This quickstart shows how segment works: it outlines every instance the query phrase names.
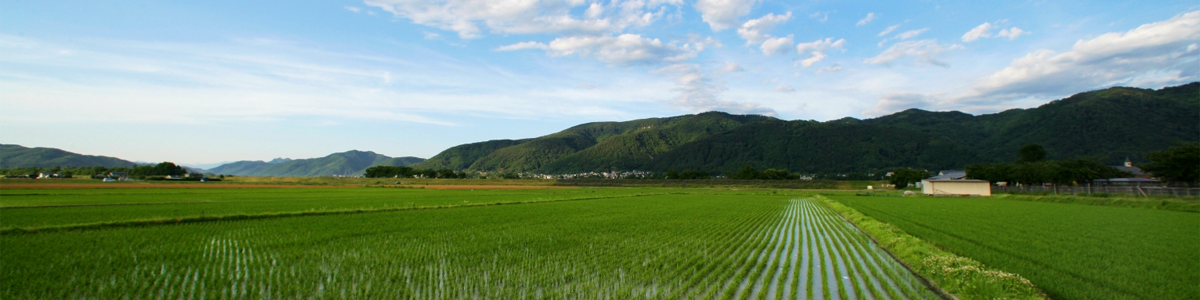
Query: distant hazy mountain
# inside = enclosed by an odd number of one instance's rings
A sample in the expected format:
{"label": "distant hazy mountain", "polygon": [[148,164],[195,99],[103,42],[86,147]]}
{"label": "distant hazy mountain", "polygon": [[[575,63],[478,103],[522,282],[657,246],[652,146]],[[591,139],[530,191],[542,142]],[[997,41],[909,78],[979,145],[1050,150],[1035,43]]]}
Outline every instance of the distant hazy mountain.
{"label": "distant hazy mountain", "polygon": [[88,167],[93,166],[116,167],[124,167],[135,166],[137,163],[112,157],[87,155],[75,153],[53,148],[28,148],[18,145],[6,144],[0,144],[0,168],[37,167],[41,168],[66,167]]}
{"label": "distant hazy mountain", "polygon": [[583,124],[547,136],[522,140],[499,140],[455,146],[414,167],[559,174],[595,171],[630,170],[658,171],[692,169],[727,173],[746,165],[762,168],[782,168],[809,173],[864,171],[906,167],[933,169],[962,168],[969,164],[1013,161],[1018,148],[1029,143],[1043,144],[1052,160],[1092,155],[1114,165],[1128,157],[1138,163],[1146,153],[1165,149],[1176,141],[1200,141],[1200,82],[1157,90],[1117,87],[1078,94],[1031,109],[1017,109],[976,116],[959,112],[934,112],[912,109],[873,119],[859,120],[850,117],[826,122],[779,120],[771,117],[734,115],[716,112],[673,117]]}
{"label": "distant hazy mountain", "polygon": [[320,176],[343,175],[362,175],[364,170],[372,166],[384,165],[389,166],[406,166],[423,161],[424,159],[413,157],[390,157],[372,152],[354,150],[345,152],[331,154],[322,158],[300,159],[291,159],[279,158],[269,161],[240,161],[222,165],[206,171],[210,173],[244,176]]}

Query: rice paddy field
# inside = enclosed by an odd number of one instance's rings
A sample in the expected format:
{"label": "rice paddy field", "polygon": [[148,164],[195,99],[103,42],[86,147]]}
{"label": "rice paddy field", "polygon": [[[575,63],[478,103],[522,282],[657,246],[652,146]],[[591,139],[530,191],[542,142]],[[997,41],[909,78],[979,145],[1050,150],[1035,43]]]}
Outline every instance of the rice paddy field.
{"label": "rice paddy field", "polygon": [[1153,209],[1011,200],[1000,197],[953,198],[939,197],[862,197],[850,195],[831,195],[830,198],[873,218],[896,226],[947,251],[977,260],[987,265],[1026,277],[1054,299],[1200,299],[1200,213]]}
{"label": "rice paddy field", "polygon": [[409,299],[935,299],[939,297],[857,229],[804,193],[691,189],[639,189],[449,190],[362,188],[134,189],[77,189],[2,188],[0,196],[0,280],[0,299],[128,298],[201,299],[221,298],[297,299],[302,298]]}

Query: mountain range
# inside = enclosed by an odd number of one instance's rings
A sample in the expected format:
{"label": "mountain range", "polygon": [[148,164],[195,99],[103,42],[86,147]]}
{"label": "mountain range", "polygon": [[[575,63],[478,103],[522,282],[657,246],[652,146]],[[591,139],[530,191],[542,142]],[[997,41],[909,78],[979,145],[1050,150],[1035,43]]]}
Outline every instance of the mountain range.
{"label": "mountain range", "polygon": [[353,151],[334,153],[324,157],[305,159],[293,159],[279,158],[269,161],[240,161],[226,164],[207,170],[208,173],[244,176],[320,176],[343,175],[362,175],[365,169],[374,166],[408,166],[425,160],[415,157],[391,157],[369,151]]}
{"label": "mountain range", "polygon": [[[1164,150],[1175,142],[1200,141],[1200,81],[1189,84],[1155,90],[1119,87],[1081,93],[1029,109],[1013,109],[993,114],[973,115],[956,111],[939,112],[911,109],[871,119],[846,118],[823,122],[799,120],[789,121],[758,115],[739,115],[717,112],[617,122],[584,123],[546,136],[516,140],[494,140],[454,146],[426,160],[414,157],[391,157],[367,151],[351,151],[331,154],[320,158],[233,162],[209,169],[208,173],[248,176],[306,176],[359,175],[370,166],[409,166],[419,169],[444,169],[495,172],[526,172],[548,174],[565,174],[601,171],[641,171],[696,170],[728,174],[746,165],[761,169],[780,168],[805,173],[871,172],[905,166],[931,170],[960,169],[970,164],[1015,161],[1018,148],[1033,142],[1044,146],[1050,160],[1089,156],[1114,166],[1127,159],[1140,163],[1148,152]],[[83,155],[52,148],[27,148],[16,145],[0,145],[0,168],[28,167],[131,166],[136,163],[111,157]]]}
{"label": "mountain range", "polygon": [[824,122],[798,120],[786,121],[764,116],[733,115],[719,112],[618,122],[602,122],[582,124],[550,135],[525,140],[495,140],[452,147],[412,167],[420,169],[462,169],[478,171],[522,172],[552,174],[631,170],[658,171],[691,169],[727,173],[747,165],[759,168],[783,168],[804,173],[863,172],[901,167],[931,169],[960,169],[970,164],[990,162],[1010,162],[1016,159],[1017,148],[1030,143],[1042,144],[1048,152],[1048,159],[1063,159],[1087,156],[1115,165],[1127,158],[1136,162],[1145,162],[1144,154],[1165,149],[1177,141],[1186,142],[1200,140],[1200,82],[1156,90],[1120,87],[1082,93],[1029,109],[1013,109],[994,114],[972,115],[960,112],[933,112],[915,109],[871,119],[846,118]]}

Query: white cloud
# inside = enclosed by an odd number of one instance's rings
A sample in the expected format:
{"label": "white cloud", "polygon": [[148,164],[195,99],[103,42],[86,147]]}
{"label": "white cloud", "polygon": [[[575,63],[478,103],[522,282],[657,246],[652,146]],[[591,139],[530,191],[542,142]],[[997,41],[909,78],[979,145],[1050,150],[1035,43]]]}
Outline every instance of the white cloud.
{"label": "white cloud", "polygon": [[1027,35],[1032,33],[1023,30],[1017,27],[1013,27],[1009,29],[1004,29],[1000,31],[997,35],[999,37],[1007,37],[1010,41],[1022,35]]}
{"label": "white cloud", "polygon": [[873,12],[869,12],[863,19],[859,20],[856,24],[856,26],[862,26],[867,24],[874,20],[876,16]]}
{"label": "white cloud", "polygon": [[[398,17],[410,19],[413,23],[456,32],[462,38],[480,38],[486,29],[503,34],[529,34],[548,33],[571,34],[596,34],[608,32],[619,32],[630,26],[646,26],[661,18],[665,12],[664,5],[680,5],[680,1],[634,1],[622,3],[620,7],[611,9],[593,4],[579,17],[570,15],[572,8],[589,4],[583,1],[569,0],[527,1],[448,0],[433,3],[407,0],[365,0],[367,6],[377,7]],[[611,14],[604,18],[605,13]]]}
{"label": "white cloud", "polygon": [[763,54],[768,56],[776,54],[787,54],[791,52],[793,42],[793,37],[790,35],[786,37],[768,39],[762,43],[761,48]]}
{"label": "white cloud", "polygon": [[424,38],[430,40],[437,39],[441,36],[437,33],[429,32],[425,32],[424,34]]}
{"label": "white cloud", "polygon": [[690,112],[723,111],[732,113],[749,114],[775,115],[777,113],[772,109],[755,102],[732,101],[721,99],[720,94],[726,89],[723,84],[712,80],[694,64],[678,63],[656,69],[653,73],[672,78],[676,83],[676,90],[680,94],[669,103]]}
{"label": "white cloud", "polygon": [[894,39],[906,40],[917,36],[929,30],[929,28],[922,28],[924,29],[913,30],[907,31],[902,33],[895,36]]}
{"label": "white cloud", "polygon": [[824,52],[831,50],[840,50],[844,51],[845,41],[844,39],[839,39],[835,41],[831,38],[827,38],[823,39],[819,39],[815,41],[807,43],[800,43],[796,45],[796,50],[798,54],[812,53],[809,57],[798,62],[797,64],[805,67],[809,67],[823,60],[828,57]]}
{"label": "white cloud", "polygon": [[742,72],[746,70],[740,65],[734,62],[727,62],[721,69],[713,74],[718,76],[731,73]]}
{"label": "white cloud", "polygon": [[823,52],[831,50],[836,50],[840,49],[843,50],[846,42],[844,39],[839,39],[835,41],[831,38],[826,38],[824,39],[819,39],[813,42],[805,43],[800,43],[796,45],[797,51],[799,53],[806,53],[812,51],[819,52]]}
{"label": "white cloud", "polygon": [[811,56],[808,58],[801,60],[798,64],[806,67],[810,67],[816,63],[823,60],[828,56],[820,52],[813,52]]}
{"label": "white cloud", "polygon": [[747,45],[758,44],[773,37],[768,33],[776,26],[784,23],[791,19],[792,13],[790,11],[783,15],[777,15],[770,13],[760,18],[747,21],[740,26],[737,30],[738,35],[747,41]]}
{"label": "white cloud", "polygon": [[624,34],[617,36],[575,36],[558,38],[547,44],[535,42],[524,42],[500,47],[494,50],[501,51],[507,51],[529,49],[543,49],[553,56],[564,56],[577,55],[583,57],[593,57],[601,61],[615,65],[639,65],[678,62],[696,57],[697,52],[687,45],[681,46],[662,42],[657,39],[645,38],[636,34]]}
{"label": "white cloud", "polygon": [[895,24],[897,25],[890,26],[881,32],[876,36],[880,37],[883,37],[887,35],[897,29],[900,25],[901,24]]}
{"label": "white cloud", "polygon": [[344,8],[349,11],[357,13],[360,12],[360,8],[352,6],[345,6]]}
{"label": "white cloud", "polygon": [[700,12],[703,20],[708,23],[713,31],[719,31],[736,26],[740,17],[747,15],[758,1],[756,0],[698,0],[695,5],[695,9]]}
{"label": "white cloud", "polygon": [[842,68],[840,64],[836,64],[834,65],[819,69],[814,73],[816,74],[829,73],[833,73],[838,72],[842,70]]}
{"label": "white cloud", "polygon": [[783,83],[778,86],[774,87],[775,91],[785,93],[792,93],[796,91],[792,86],[785,83]]}
{"label": "white cloud", "polygon": [[993,25],[989,23],[985,22],[969,31],[962,36],[962,42],[972,42],[981,38],[991,37],[990,31],[993,27]]}
{"label": "white cloud", "polygon": [[699,52],[703,51],[709,48],[720,48],[725,46],[719,41],[711,37],[706,37],[702,40],[698,34],[688,34],[688,44],[694,51]]}
{"label": "white cloud", "polygon": [[[969,31],[962,36],[962,42],[972,42],[982,38],[988,38],[993,37],[991,30],[998,28],[994,25],[986,22]],[[998,37],[1007,37],[1010,41],[1022,35],[1027,35],[1031,33],[1017,27],[1013,27],[1008,29],[1001,29],[1001,31],[994,36]]]}
{"label": "white cloud", "polygon": [[510,51],[530,49],[538,49],[547,50],[548,46],[542,43],[536,42],[529,41],[525,42],[521,42],[516,44],[507,45],[499,47],[494,50],[498,51]]}
{"label": "white cloud", "polygon": [[592,3],[589,7],[584,13],[584,16],[589,19],[594,19],[598,18],[603,14],[605,10],[602,4],[596,3]]}
{"label": "white cloud", "polygon": [[953,100],[959,103],[975,103],[1040,95],[1054,97],[1084,90],[1138,82],[1157,82],[1161,84],[1177,84],[1200,79],[1200,53],[1186,50],[1200,38],[1200,10],[1178,15],[1168,20],[1146,24],[1125,32],[1112,32],[1087,40],[1078,40],[1069,52],[1060,53],[1050,50],[1039,50],[1014,60],[1009,66],[977,82],[969,91]]}
{"label": "white cloud", "polygon": [[874,57],[865,60],[864,63],[877,65],[890,63],[893,61],[906,57],[912,57],[918,62],[923,63],[927,63],[940,66],[946,66],[945,63],[937,60],[937,56],[947,48],[939,44],[933,39],[913,41],[906,41],[894,44],[882,53]]}
{"label": "white cloud", "polygon": [[815,12],[811,14],[810,13],[809,17],[819,22],[826,22],[829,18],[829,14],[832,12]]}
{"label": "white cloud", "polygon": [[[1200,80],[1200,52],[1196,52],[1195,41],[1200,40],[1200,10],[1181,14],[1164,21],[1145,24],[1125,32],[1110,32],[1091,39],[1078,40],[1069,51],[1061,53],[1046,49],[1035,51],[1014,60],[1009,66],[974,82],[967,91],[954,95],[939,93],[926,94],[906,92],[885,93],[876,105],[864,112],[865,115],[876,116],[914,107],[941,110],[955,109],[971,112],[993,112],[1013,107],[1015,103],[1026,103],[1063,97],[1082,91],[1098,89],[1114,86],[1127,86],[1155,88]],[[874,60],[885,61],[892,56],[881,56]]]}

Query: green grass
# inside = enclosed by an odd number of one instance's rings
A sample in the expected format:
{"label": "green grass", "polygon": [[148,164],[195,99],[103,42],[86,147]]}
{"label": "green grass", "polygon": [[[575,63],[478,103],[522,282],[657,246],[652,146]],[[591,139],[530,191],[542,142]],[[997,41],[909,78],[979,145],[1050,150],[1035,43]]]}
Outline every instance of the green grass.
{"label": "green grass", "polygon": [[476,204],[626,196],[648,193],[664,193],[635,189],[566,189],[544,190],[459,190],[430,191],[419,189],[344,188],[274,188],[240,189],[155,188],[151,189],[0,189],[0,228],[32,228],[123,221],[189,218],[298,212],[353,210],[369,210]]}
{"label": "green grass", "polygon": [[[233,215],[282,214],[271,218],[210,219],[178,223],[169,222],[0,235],[0,299],[117,298],[324,298],[511,299],[534,298],[623,299],[648,298],[689,299],[739,295],[748,299],[791,299],[817,286],[825,293],[895,293],[901,298],[925,299],[934,296],[913,283],[912,275],[898,268],[860,232],[853,230],[831,211],[799,195],[769,191],[688,190],[686,195],[675,189],[645,189],[458,191],[359,188],[355,189],[291,189],[1,190],[5,206],[158,203],[160,198],[205,195]],[[336,214],[287,214],[312,207],[376,207],[393,199],[439,203],[506,201],[516,204],[387,211],[348,211]],[[108,222],[153,216],[158,212],[147,208],[196,205],[185,201],[173,204],[0,208],[5,220],[32,211],[103,207],[117,209],[96,219]],[[801,270],[812,262],[802,258],[835,254],[842,259],[819,258],[835,269]],[[851,271],[855,281],[828,280],[834,270]],[[538,202],[534,200],[576,199],[572,201]]]}
{"label": "green grass", "polygon": [[[1032,199],[1021,196],[982,198],[829,196],[835,200],[877,220],[892,224],[947,251],[976,260],[989,266],[1026,277],[1054,299],[1188,299],[1200,294],[1200,217],[1198,213],[1102,205],[1083,199]],[[955,263],[951,261],[940,262],[935,259],[930,263]]]}

